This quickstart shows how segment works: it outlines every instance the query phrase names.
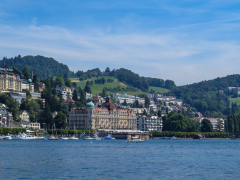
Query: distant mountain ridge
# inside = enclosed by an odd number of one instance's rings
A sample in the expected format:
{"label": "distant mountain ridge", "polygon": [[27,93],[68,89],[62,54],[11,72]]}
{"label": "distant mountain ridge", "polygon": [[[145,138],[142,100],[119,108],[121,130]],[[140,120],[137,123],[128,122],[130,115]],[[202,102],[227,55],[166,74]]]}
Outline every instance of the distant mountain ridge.
{"label": "distant mountain ridge", "polygon": [[36,74],[39,79],[43,79],[49,76],[50,77],[52,77],[60,75],[64,75],[65,73],[69,74],[71,73],[67,65],[60,63],[54,59],[38,55],[39,56],[30,56],[30,55],[22,57],[19,55],[13,58],[8,58],[4,57],[1,61],[0,59],[0,67],[4,67],[4,63],[5,63],[7,67],[15,67],[21,72],[24,67],[24,66],[28,66],[30,71],[30,75],[33,71],[33,74]]}

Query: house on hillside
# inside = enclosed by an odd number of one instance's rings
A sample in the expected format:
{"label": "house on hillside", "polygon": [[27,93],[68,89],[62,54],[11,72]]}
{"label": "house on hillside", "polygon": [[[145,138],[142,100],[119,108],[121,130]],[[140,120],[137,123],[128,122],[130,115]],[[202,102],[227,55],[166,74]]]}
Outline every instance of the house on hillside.
{"label": "house on hillside", "polygon": [[40,92],[42,92],[45,88],[45,83],[41,82],[37,82],[38,88],[37,90]]}
{"label": "house on hillside", "polygon": [[229,92],[230,91],[233,91],[235,93],[240,94],[240,87],[228,87]]}
{"label": "house on hillside", "polygon": [[25,110],[20,110],[22,111],[18,111],[18,117],[21,121],[22,122],[29,122],[29,113]]}

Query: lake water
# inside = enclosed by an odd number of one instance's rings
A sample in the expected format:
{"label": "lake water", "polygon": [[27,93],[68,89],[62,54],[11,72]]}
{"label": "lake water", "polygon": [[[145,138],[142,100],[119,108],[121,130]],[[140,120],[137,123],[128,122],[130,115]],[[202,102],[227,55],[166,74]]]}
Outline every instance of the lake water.
{"label": "lake water", "polygon": [[52,141],[46,140],[41,141],[33,140],[0,140],[0,179],[110,179],[152,179],[205,179],[227,179],[231,180],[236,179],[240,179],[240,140],[147,140],[141,143],[128,143],[124,140],[109,140],[95,141],[81,140],[77,141],[63,140]]}

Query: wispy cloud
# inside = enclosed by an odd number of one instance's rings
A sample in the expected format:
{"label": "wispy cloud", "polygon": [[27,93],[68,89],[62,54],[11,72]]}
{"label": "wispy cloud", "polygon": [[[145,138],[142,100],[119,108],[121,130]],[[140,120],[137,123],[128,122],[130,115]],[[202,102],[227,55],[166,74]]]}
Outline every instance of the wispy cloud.
{"label": "wispy cloud", "polygon": [[233,73],[237,73],[237,68],[240,64],[237,57],[240,57],[240,45],[233,42],[227,42],[201,41],[196,43],[194,39],[183,39],[187,37],[176,35],[134,34],[105,34],[101,32],[97,32],[93,34],[83,34],[80,32],[72,32],[66,29],[56,27],[46,26],[39,27],[33,26],[25,28],[14,28],[6,26],[1,28],[1,34],[7,34],[10,36],[6,38],[0,36],[1,40],[0,45],[1,48],[0,53],[4,56],[9,56],[21,54],[26,55],[30,54],[35,55],[39,54],[53,57],[59,61],[68,65],[73,70],[80,70],[84,68],[90,68],[99,67],[103,69],[109,66],[112,68],[118,68],[123,67],[132,69],[141,75],[158,77],[165,79],[172,79],[179,85],[186,84]]}
{"label": "wispy cloud", "polygon": [[[12,15],[4,12],[0,13],[0,40],[0,56],[12,57],[19,54],[24,55],[41,55],[51,57],[69,66],[71,70],[85,70],[98,67],[103,70],[108,66],[112,69],[124,67],[132,70],[140,75],[174,80],[179,85],[188,84],[239,72],[240,61],[237,59],[240,57],[239,28],[240,15],[237,11],[223,10],[214,11],[214,4],[207,1],[200,2],[184,1],[176,3],[171,3],[171,1],[151,1],[151,4],[141,3],[137,4],[127,1],[123,3],[112,3],[108,6],[108,0],[101,4],[96,4],[97,1],[85,3],[74,0],[74,5],[62,1],[54,7],[49,8],[47,1],[42,1],[39,8],[36,2],[32,4],[30,0],[23,1],[28,7],[33,9],[27,19],[21,15],[22,9],[19,9],[20,5],[14,5]],[[62,11],[66,11],[63,4],[70,8],[69,17],[62,16]],[[9,17],[12,22],[10,23],[5,17]],[[224,1],[219,6],[224,7]],[[10,4],[6,3],[5,9]],[[16,22],[13,17],[18,17]]]}

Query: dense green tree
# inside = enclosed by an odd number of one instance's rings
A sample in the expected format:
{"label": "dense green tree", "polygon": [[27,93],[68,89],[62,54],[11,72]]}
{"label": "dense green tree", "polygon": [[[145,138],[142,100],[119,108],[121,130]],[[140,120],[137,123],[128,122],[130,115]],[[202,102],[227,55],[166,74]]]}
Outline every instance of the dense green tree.
{"label": "dense green tree", "polygon": [[163,131],[167,131],[184,132],[193,132],[197,130],[199,130],[200,124],[196,121],[191,119],[187,116],[185,116],[174,111],[173,111],[168,114],[168,115],[163,117]]}
{"label": "dense green tree", "polygon": [[75,89],[77,87],[77,83],[75,82],[73,82],[72,85]]}
{"label": "dense green tree", "polygon": [[61,128],[65,129],[67,126],[67,117],[64,113],[60,111],[59,113],[58,111],[58,113],[54,119],[54,120],[56,127],[56,128],[61,129]]}
{"label": "dense green tree", "polygon": [[78,93],[76,89],[74,89],[73,93],[73,97],[71,98],[75,101],[78,101]]}
{"label": "dense green tree", "polygon": [[213,127],[211,123],[208,119],[203,119],[202,124],[201,131],[204,132],[213,132]]}
{"label": "dense green tree", "polygon": [[87,84],[84,89],[85,92],[90,93],[91,93],[91,89]]}
{"label": "dense green tree", "polygon": [[47,101],[44,109],[39,115],[39,121],[41,124],[46,123],[47,127],[49,128],[53,126],[54,124],[51,111],[50,107],[48,103]]}
{"label": "dense green tree", "polygon": [[39,82],[39,80],[36,74],[34,74],[33,77],[32,82],[35,83]]}
{"label": "dense green tree", "polygon": [[65,84],[64,79],[61,77],[59,76],[55,78],[54,83],[55,86],[59,85],[60,86],[64,86]]}
{"label": "dense green tree", "polygon": [[64,81],[67,81],[68,79],[68,72],[65,72],[64,75],[63,79],[64,77]]}
{"label": "dense green tree", "polygon": [[22,68],[22,73],[25,79],[29,79],[30,78],[29,67],[28,66],[24,66],[23,70]]}
{"label": "dense green tree", "polygon": [[105,70],[105,73],[110,73],[110,68],[108,66]]}
{"label": "dense green tree", "polygon": [[65,85],[68,87],[72,88],[72,83],[70,79],[68,79],[65,81]]}
{"label": "dense green tree", "polygon": [[14,98],[10,97],[9,96],[6,100],[5,104],[7,105],[8,109],[8,111],[12,112],[13,118],[15,121],[17,118],[17,113],[19,109],[19,107],[18,103]]}
{"label": "dense green tree", "polygon": [[107,92],[106,88],[103,88],[101,95],[101,97],[106,97],[107,94],[105,93]]}

